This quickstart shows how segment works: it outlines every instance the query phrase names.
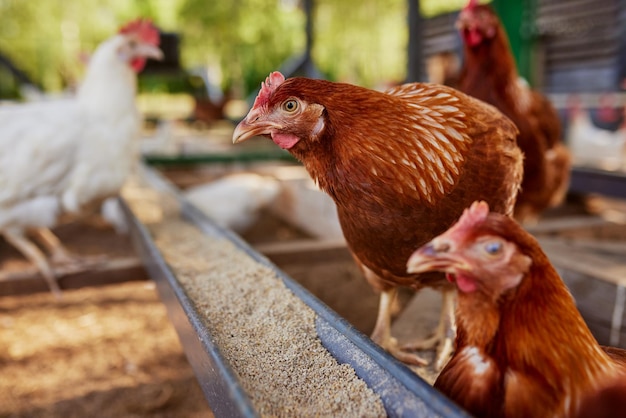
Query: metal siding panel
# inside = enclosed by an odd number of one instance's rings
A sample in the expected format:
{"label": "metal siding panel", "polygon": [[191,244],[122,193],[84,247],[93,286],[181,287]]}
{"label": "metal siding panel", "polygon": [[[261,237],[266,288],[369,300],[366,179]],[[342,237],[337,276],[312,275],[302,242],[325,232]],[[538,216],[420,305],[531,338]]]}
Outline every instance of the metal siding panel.
{"label": "metal siding panel", "polygon": [[553,93],[576,93],[606,91],[614,90],[615,68],[607,65],[601,65],[597,68],[588,67],[560,70],[555,70],[546,74],[546,89]]}
{"label": "metal siding panel", "polygon": [[535,25],[535,31],[544,49],[544,68],[545,90],[552,92],[589,92],[615,89],[617,58],[620,46],[619,41],[619,19],[621,8],[618,0],[539,0]]}
{"label": "metal siding panel", "polygon": [[452,12],[424,20],[422,47],[423,45],[423,55],[425,59],[440,52],[451,51],[457,51],[460,47],[460,41],[455,26],[455,24],[458,12]]}

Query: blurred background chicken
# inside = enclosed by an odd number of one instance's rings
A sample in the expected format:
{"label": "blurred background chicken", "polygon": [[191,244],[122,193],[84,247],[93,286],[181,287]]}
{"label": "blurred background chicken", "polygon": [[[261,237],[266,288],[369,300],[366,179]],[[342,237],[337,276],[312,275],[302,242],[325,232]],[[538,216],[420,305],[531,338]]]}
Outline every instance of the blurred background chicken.
{"label": "blurred background chicken", "polygon": [[559,205],[563,200],[568,188],[571,164],[569,152],[562,142],[560,120],[556,111],[547,98],[538,92],[529,88],[528,83],[519,77],[506,33],[493,9],[488,5],[479,5],[477,0],[470,0],[467,6],[461,11],[456,24],[464,43],[464,60],[458,87],[461,91],[493,105],[515,123],[519,130],[518,143],[524,154],[524,176],[520,194],[517,200],[514,217],[523,222],[535,222],[545,209]]}
{"label": "blurred background chicken", "polygon": [[212,182],[192,187],[183,192],[188,200],[219,225],[239,233],[243,233],[258,220],[261,210],[271,204],[276,198],[280,191],[280,183],[277,179],[252,173],[238,173],[225,176]]}
{"label": "blurred background chicken", "polygon": [[[136,73],[142,70],[148,58],[160,59],[163,55],[159,47],[159,32],[149,21],[137,20],[126,25],[114,36],[100,44],[90,59],[84,80],[75,98],[31,103],[0,107],[0,231],[4,238],[35,264],[55,294],[60,293],[50,261],[57,263],[81,262],[70,254],[50,230],[62,213],[79,213],[87,206],[117,193],[126,179],[137,156],[132,143],[139,133],[142,119],[135,105]],[[35,235],[50,255],[50,260],[26,235]]]}
{"label": "blurred background chicken", "polygon": [[623,383],[626,378],[626,350],[602,347],[597,343],[577,309],[572,296],[536,240],[511,218],[490,212],[486,202],[475,202],[454,226],[415,252],[407,262],[408,271],[414,273],[437,271],[445,272],[456,285],[459,291],[456,315],[458,332],[456,352],[435,383],[436,387],[473,415],[483,417],[520,417],[575,416],[584,402],[590,408],[598,404],[596,397],[605,397],[604,389],[621,391],[622,399],[626,394]]}
{"label": "blurred background chicken", "polygon": [[[590,165],[612,170],[621,168],[626,154],[626,121],[622,120],[618,128],[614,131],[596,126],[591,118],[590,110],[583,108],[581,101],[574,96],[568,99],[568,118],[567,143],[570,148],[576,163],[583,165]],[[600,116],[607,111],[601,107],[599,111]]]}

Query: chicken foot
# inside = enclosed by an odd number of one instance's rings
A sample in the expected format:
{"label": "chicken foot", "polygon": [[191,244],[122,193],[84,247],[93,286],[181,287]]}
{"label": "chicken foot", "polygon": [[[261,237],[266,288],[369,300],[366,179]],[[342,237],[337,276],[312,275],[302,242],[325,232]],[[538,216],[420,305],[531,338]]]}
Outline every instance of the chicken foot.
{"label": "chicken foot", "polygon": [[397,359],[407,364],[422,366],[428,365],[427,361],[416,354],[409,351],[404,348],[399,346],[397,339],[391,335],[391,318],[394,300],[397,294],[397,288],[392,288],[381,292],[378,313],[375,327],[370,338]]}
{"label": "chicken foot", "polygon": [[424,339],[417,339],[403,344],[401,348],[405,350],[421,350],[430,349],[437,347],[434,367],[436,371],[440,371],[448,361],[453,353],[456,334],[455,307],[456,291],[453,289],[446,289],[442,291],[442,303],[440,319],[437,327],[434,333],[430,338]]}
{"label": "chicken foot", "polygon": [[6,229],[3,233],[5,239],[19,251],[38,268],[45,280],[50,290],[57,299],[61,299],[62,293],[57,283],[57,279],[45,255],[36,245],[29,241],[25,235],[20,231],[7,231]]}

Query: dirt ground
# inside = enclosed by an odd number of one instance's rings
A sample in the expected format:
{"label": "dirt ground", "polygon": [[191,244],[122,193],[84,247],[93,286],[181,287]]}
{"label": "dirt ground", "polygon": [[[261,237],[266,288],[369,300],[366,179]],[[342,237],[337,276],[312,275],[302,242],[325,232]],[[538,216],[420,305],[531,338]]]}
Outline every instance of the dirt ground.
{"label": "dirt ground", "polygon": [[3,297],[0,301],[0,417],[206,417],[212,415],[197,383],[173,328],[151,282],[137,281],[118,285],[66,291],[62,301],[58,302],[50,295],[45,293],[19,297]]}

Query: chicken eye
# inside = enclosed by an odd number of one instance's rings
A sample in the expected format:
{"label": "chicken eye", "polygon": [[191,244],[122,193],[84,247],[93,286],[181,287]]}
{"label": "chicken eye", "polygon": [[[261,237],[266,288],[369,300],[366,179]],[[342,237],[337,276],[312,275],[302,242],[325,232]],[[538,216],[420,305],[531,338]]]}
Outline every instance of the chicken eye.
{"label": "chicken eye", "polygon": [[496,255],[500,253],[503,247],[501,242],[497,241],[490,241],[485,244],[484,245],[484,249],[488,254],[492,255]]}
{"label": "chicken eye", "polygon": [[282,106],[283,110],[285,110],[287,112],[291,113],[295,112],[298,108],[298,102],[295,100],[291,99],[286,101],[285,101]]}

